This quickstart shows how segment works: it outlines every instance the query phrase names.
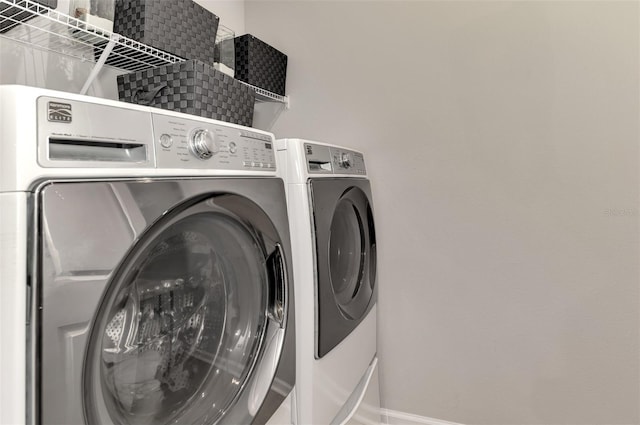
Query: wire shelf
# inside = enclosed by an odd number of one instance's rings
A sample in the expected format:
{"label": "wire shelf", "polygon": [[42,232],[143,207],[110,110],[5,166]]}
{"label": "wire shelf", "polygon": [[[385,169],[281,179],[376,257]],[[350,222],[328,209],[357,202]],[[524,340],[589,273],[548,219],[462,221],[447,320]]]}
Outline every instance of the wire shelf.
{"label": "wire shelf", "polygon": [[[47,7],[32,0],[0,0],[0,36],[36,48],[61,54],[96,63],[80,94],[85,94],[103,65],[113,67],[120,70],[132,72],[184,61],[185,59],[103,29]],[[279,104],[273,111],[269,111],[270,126],[278,115],[283,109],[289,109],[289,97],[279,95],[240,81],[255,90],[257,102]]]}
{"label": "wire shelf", "polygon": [[274,101],[286,104],[288,103],[288,97],[277,94],[271,92],[253,85],[240,81],[241,83],[254,89],[256,94],[257,100],[262,101]]}
{"label": "wire shelf", "polygon": [[68,55],[84,60],[97,61],[111,41],[111,50],[104,64],[129,71],[135,71],[182,61],[182,58],[108,31],[44,6],[31,0],[0,0],[0,36],[35,47]]}

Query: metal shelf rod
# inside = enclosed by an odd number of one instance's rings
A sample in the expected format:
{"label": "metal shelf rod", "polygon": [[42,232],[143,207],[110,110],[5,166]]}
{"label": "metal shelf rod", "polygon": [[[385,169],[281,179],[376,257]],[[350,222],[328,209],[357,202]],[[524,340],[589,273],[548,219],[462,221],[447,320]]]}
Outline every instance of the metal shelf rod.
{"label": "metal shelf rod", "polygon": [[86,94],[89,88],[101,70],[107,59],[111,53],[115,44],[119,38],[114,34],[101,54],[99,59],[94,66],[91,71],[83,87],[79,93],[83,95]]}

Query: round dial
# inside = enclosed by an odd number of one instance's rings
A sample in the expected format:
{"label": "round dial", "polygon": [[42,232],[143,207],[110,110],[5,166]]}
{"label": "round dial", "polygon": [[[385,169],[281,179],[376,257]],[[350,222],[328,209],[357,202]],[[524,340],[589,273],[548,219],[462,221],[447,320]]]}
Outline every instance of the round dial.
{"label": "round dial", "polygon": [[213,133],[205,129],[197,129],[192,132],[189,142],[189,148],[194,155],[200,159],[205,160],[210,158],[219,151]]}
{"label": "round dial", "polygon": [[351,167],[352,163],[351,155],[347,153],[342,153],[339,158],[339,165],[342,167],[347,169]]}
{"label": "round dial", "polygon": [[160,136],[160,142],[161,146],[165,148],[169,148],[172,146],[173,142],[173,141],[172,137],[168,134],[165,133]]}

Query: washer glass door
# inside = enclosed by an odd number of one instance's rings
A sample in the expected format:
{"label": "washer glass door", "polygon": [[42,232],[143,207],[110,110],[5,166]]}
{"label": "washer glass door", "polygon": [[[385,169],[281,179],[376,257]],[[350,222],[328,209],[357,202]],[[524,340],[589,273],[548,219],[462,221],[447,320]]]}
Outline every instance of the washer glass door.
{"label": "washer glass door", "polygon": [[222,208],[206,200],[161,219],[145,233],[113,275],[94,321],[86,356],[83,382],[85,395],[84,410],[86,423],[149,424],[209,424],[218,422],[232,406],[243,390],[254,368],[264,340],[268,319],[269,301],[268,286],[269,274],[265,249],[256,229]]}

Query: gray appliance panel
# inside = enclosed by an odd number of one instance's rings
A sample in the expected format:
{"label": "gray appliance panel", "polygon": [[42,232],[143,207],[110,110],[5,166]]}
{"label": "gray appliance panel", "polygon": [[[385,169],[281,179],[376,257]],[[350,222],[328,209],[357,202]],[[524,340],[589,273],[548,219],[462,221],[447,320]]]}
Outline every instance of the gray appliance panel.
{"label": "gray appliance panel", "polygon": [[377,258],[375,228],[370,184],[368,180],[359,178],[325,178],[309,179],[309,185],[314,231],[316,272],[316,327],[315,356],[319,359],[329,352],[353,331],[366,316],[377,300]]}

